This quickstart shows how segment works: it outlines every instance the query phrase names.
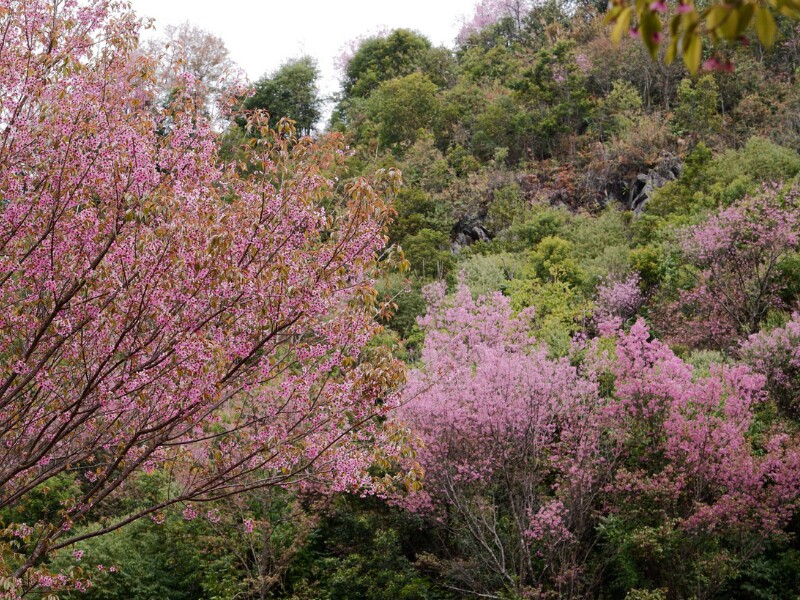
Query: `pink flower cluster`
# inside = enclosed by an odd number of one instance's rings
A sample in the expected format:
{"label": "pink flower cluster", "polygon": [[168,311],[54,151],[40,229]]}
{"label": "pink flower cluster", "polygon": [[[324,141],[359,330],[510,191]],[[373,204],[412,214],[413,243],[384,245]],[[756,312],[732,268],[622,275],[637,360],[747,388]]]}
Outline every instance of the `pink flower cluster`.
{"label": "pink flower cluster", "polygon": [[[766,536],[778,533],[798,505],[800,494],[800,453],[796,442],[775,424],[755,441],[750,433],[758,405],[765,400],[765,378],[743,365],[712,367],[708,375],[700,377],[664,343],[654,339],[641,319],[628,331],[608,329],[607,336],[582,342],[585,358],[580,370],[565,360],[552,360],[532,336],[532,310],[514,315],[507,298],[499,294],[475,300],[463,285],[449,298],[441,284],[427,288],[428,314],[418,321],[426,333],[421,368],[410,372],[404,395],[406,403],[396,415],[422,438],[417,458],[425,470],[424,491],[405,500],[406,507],[468,532],[479,542],[483,560],[497,569],[507,569],[496,557],[512,553],[524,562],[531,587],[552,576],[561,581],[576,577],[591,546],[598,515],[611,514],[635,523],[646,506],[652,518],[664,519],[693,536],[710,530]],[[603,288],[611,306],[630,308],[627,299],[636,298],[636,277],[622,283]],[[499,532],[498,522],[516,523],[512,534]],[[601,395],[599,380],[610,390]],[[786,346],[783,332],[774,335]],[[795,321],[787,329],[796,334]]]}
{"label": "pink flower cluster", "polygon": [[766,377],[768,390],[780,407],[796,415],[800,407],[800,313],[794,313],[791,319],[785,326],[776,328],[768,332],[761,332],[751,335],[742,345],[740,350],[742,358],[756,371]]}
{"label": "pink flower cluster", "polygon": [[726,348],[756,331],[769,309],[781,305],[778,293],[780,286],[776,267],[782,258],[800,245],[800,193],[796,188],[784,195],[776,185],[763,187],[758,194],[747,197],[708,219],[705,223],[685,230],[682,237],[682,247],[689,275],[694,279],[694,286],[682,293],[679,299],[671,308],[669,327],[677,341],[687,344]]}
{"label": "pink flower cluster", "polygon": [[[397,404],[392,389],[402,379],[403,365],[386,354],[363,355],[364,346],[380,330],[374,319],[376,257],[386,243],[387,200],[399,184],[397,171],[337,183],[347,154],[341,137],[297,140],[285,122],[280,133],[268,129],[264,115],[254,115],[249,126],[257,143],[244,145],[236,163],[219,158],[219,138],[195,102],[194,77],[183,76],[166,109],[156,102],[151,59],[137,50],[139,21],[122,3],[103,0],[0,3],[0,217],[0,509],[17,503],[38,486],[78,465],[104,465],[85,469],[68,514],[57,516],[25,565],[42,563],[44,553],[69,546],[72,523],[80,523],[130,476],[153,472],[168,461],[176,479],[175,503],[305,478],[312,464],[315,484],[336,489],[368,488],[374,484],[368,470],[376,454],[400,452],[403,437],[375,420]],[[138,517],[162,510],[162,506],[143,509]]]}
{"label": "pink flower cluster", "polygon": [[[426,473],[423,492],[411,496],[406,505],[413,510],[432,511],[434,517],[455,519],[466,524],[485,550],[482,560],[500,572],[509,567],[498,558],[507,552],[518,552],[530,562],[530,572],[546,573],[571,568],[569,562],[553,550],[573,545],[581,529],[573,515],[582,510],[582,500],[601,484],[597,477],[599,427],[592,425],[601,413],[596,383],[584,377],[566,360],[552,360],[532,336],[532,308],[515,315],[507,298],[499,294],[474,301],[467,287],[460,286],[453,297],[446,297],[442,284],[427,288],[428,314],[419,320],[427,335],[421,357],[425,368],[410,373],[405,393],[406,402],[397,415],[421,437],[422,445],[417,456]],[[508,510],[512,511],[511,521],[519,526],[508,548],[494,528]],[[491,503],[486,491],[493,489],[509,501],[508,507]],[[544,572],[533,566],[537,556],[546,556]]]}
{"label": "pink flower cluster", "polygon": [[599,322],[609,321],[613,319],[627,320],[634,316],[641,307],[644,301],[644,297],[641,290],[641,280],[637,272],[624,279],[614,278],[603,281],[597,287],[595,302],[596,308],[595,319]]}
{"label": "pink flower cluster", "polygon": [[471,37],[488,27],[506,17],[520,17],[525,15],[528,9],[528,3],[523,1],[505,0],[480,0],[475,4],[471,18],[464,20],[456,38],[458,44],[463,45],[467,43]]}
{"label": "pink flower cluster", "polygon": [[[764,400],[764,378],[744,366],[715,367],[708,377],[696,378],[692,369],[660,341],[651,339],[645,324],[639,320],[627,334],[619,333],[615,356],[610,363],[610,370],[615,376],[615,401],[606,406],[607,422],[624,456],[636,457],[635,461],[623,460],[608,488],[608,508],[616,511],[635,510],[646,497],[651,505],[660,507],[688,529],[716,529],[728,527],[766,533],[776,533],[797,507],[800,490],[800,454],[796,445],[780,431],[768,433],[761,448],[755,448],[749,434],[755,408]],[[674,512],[679,505],[688,509]]]}

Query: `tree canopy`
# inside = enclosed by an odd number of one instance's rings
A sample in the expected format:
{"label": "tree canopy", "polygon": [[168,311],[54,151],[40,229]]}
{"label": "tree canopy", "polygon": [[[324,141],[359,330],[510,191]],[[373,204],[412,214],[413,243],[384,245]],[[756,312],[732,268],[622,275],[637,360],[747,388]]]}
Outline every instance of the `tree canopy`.
{"label": "tree canopy", "polygon": [[315,60],[308,56],[290,60],[281,65],[274,73],[263,77],[255,83],[252,95],[247,98],[244,105],[247,110],[258,109],[268,112],[275,122],[284,117],[292,118],[298,131],[306,135],[312,132],[320,120],[322,103],[317,86],[320,74]]}

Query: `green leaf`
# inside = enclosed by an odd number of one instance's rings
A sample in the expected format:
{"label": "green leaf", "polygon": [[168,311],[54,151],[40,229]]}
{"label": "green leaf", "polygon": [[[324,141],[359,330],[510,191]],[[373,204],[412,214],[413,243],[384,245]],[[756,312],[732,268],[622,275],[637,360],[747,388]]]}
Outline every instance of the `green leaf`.
{"label": "green leaf", "polygon": [[615,46],[618,45],[623,34],[629,30],[632,13],[632,7],[625,7],[617,17],[615,25],[612,32],[612,41]]}
{"label": "green leaf", "polygon": [[727,9],[727,17],[720,24],[719,29],[725,39],[732,40],[736,38],[739,22],[739,13],[735,8]]}
{"label": "green leaf", "polygon": [[684,63],[691,74],[696,74],[700,65],[702,54],[702,38],[695,32],[688,35],[688,42],[685,47],[683,54]]}
{"label": "green leaf", "polygon": [[781,14],[791,18],[798,19],[800,18],[800,0],[778,0],[774,3]]}
{"label": "green leaf", "polygon": [[642,41],[648,49],[652,58],[656,58],[659,45],[659,40],[655,38],[660,33],[662,28],[660,20],[654,12],[647,12],[640,16],[640,33]]}
{"label": "green leaf", "polygon": [[670,34],[673,38],[677,38],[679,32],[681,20],[681,14],[677,14],[671,19],[670,26]]}
{"label": "green leaf", "polygon": [[674,36],[671,40],[666,52],[665,61],[667,65],[671,64],[674,60],[677,54],[678,46],[678,38]]}
{"label": "green leaf", "polygon": [[622,9],[618,6],[614,6],[613,8],[609,9],[605,16],[603,20],[603,24],[607,25],[613,22],[615,22],[620,13]]}
{"label": "green leaf", "polygon": [[777,28],[773,17],[769,9],[760,6],[756,8],[755,15],[756,19],[755,26],[757,35],[760,41],[764,46],[769,47],[774,44]]}
{"label": "green leaf", "polygon": [[737,38],[744,34],[752,19],[754,12],[754,6],[751,4],[743,4],[739,9],[739,16],[736,37]]}
{"label": "green leaf", "polygon": [[716,30],[725,19],[729,10],[721,6],[714,6],[709,9],[706,19],[706,26],[709,31]]}

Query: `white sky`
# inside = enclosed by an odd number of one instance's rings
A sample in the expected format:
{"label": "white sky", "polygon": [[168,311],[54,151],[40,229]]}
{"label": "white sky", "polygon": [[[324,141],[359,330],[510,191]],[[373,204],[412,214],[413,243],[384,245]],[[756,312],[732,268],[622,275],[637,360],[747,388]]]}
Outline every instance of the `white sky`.
{"label": "white sky", "polygon": [[316,58],[322,74],[321,91],[326,95],[338,90],[338,74],[335,67],[335,60],[347,42],[361,35],[373,33],[381,29],[410,28],[428,37],[434,45],[452,46],[463,17],[472,15],[475,0],[404,0],[389,2],[382,0],[279,0],[132,0],[133,6],[140,16],[154,17],[157,29],[187,21],[222,38],[229,49],[231,58],[244,69],[252,81],[272,71],[287,59],[307,55]]}

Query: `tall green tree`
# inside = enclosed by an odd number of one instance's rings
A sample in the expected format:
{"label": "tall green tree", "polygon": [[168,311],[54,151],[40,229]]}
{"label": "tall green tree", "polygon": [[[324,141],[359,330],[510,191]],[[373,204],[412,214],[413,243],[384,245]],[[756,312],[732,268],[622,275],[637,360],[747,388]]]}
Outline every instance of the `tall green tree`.
{"label": "tall green tree", "polygon": [[446,48],[435,48],[426,37],[407,29],[398,29],[385,36],[374,37],[364,40],[346,64],[343,85],[343,100],[360,97],[365,99],[383,82],[417,72],[422,72],[440,86],[454,78],[455,64],[451,53]]}
{"label": "tall green tree", "polygon": [[265,109],[275,121],[283,117],[289,117],[295,121],[297,130],[303,134],[309,134],[320,119],[322,103],[317,85],[320,73],[316,61],[308,56],[287,60],[273,74],[262,77],[255,85],[255,93],[245,101],[245,109]]}
{"label": "tall green tree", "polygon": [[375,37],[365,40],[359,47],[346,66],[343,87],[345,97],[366,97],[384,81],[409,74],[417,70],[424,56],[432,47],[428,39],[410,30],[399,29],[384,37]]}
{"label": "tall green tree", "polygon": [[378,125],[378,138],[381,146],[385,148],[405,144],[413,144],[419,131],[430,128],[434,121],[439,103],[437,97],[437,87],[428,77],[420,73],[414,73],[410,75],[385,82],[371,95],[367,103],[368,114]]}

